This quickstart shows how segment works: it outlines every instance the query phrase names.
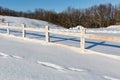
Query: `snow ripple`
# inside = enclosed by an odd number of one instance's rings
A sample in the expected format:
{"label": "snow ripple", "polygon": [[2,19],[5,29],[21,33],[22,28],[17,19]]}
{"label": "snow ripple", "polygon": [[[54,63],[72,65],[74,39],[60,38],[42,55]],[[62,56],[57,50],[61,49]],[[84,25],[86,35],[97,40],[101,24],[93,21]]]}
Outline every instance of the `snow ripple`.
{"label": "snow ripple", "polygon": [[83,72],[84,70],[83,69],[71,68],[72,67],[68,68],[68,70],[73,71],[79,72]]}
{"label": "snow ripple", "polygon": [[7,54],[0,52],[0,57],[5,58],[9,57],[8,56]]}
{"label": "snow ripple", "polygon": [[13,58],[20,59],[24,59],[22,57],[14,55],[8,55],[4,53],[0,52],[0,57],[5,58],[11,57]]}
{"label": "snow ripple", "polygon": [[64,71],[62,72],[68,71],[81,72],[85,71],[86,70],[74,68],[70,67],[64,67],[54,64],[46,62],[37,61],[37,63],[47,67],[52,68],[58,71]]}
{"label": "snow ripple", "polygon": [[59,71],[64,71],[64,68],[60,66],[50,63],[46,62],[37,61],[37,63],[41,64],[41,65],[49,67],[55,69]]}
{"label": "snow ripple", "polygon": [[107,76],[105,76],[103,77],[107,80],[120,80],[120,79],[118,79],[113,77]]}
{"label": "snow ripple", "polygon": [[22,59],[22,57],[14,55],[9,55],[12,57],[18,59]]}

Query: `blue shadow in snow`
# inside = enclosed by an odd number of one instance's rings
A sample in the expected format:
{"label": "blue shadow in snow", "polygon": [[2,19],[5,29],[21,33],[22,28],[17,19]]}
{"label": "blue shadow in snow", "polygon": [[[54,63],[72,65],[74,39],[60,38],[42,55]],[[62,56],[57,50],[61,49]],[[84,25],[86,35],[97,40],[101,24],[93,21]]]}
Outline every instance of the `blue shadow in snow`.
{"label": "blue shadow in snow", "polygon": [[[120,48],[120,45],[109,44],[104,41],[97,41],[99,42],[89,41],[88,40],[84,42],[88,43],[92,45],[87,46],[86,49],[90,49],[94,47],[99,45],[100,46],[107,46],[111,47]],[[59,40],[50,41],[53,42],[57,42],[69,40],[73,41],[78,42],[79,45],[80,40],[79,40],[75,38],[64,38],[51,36],[51,38],[54,38]]]}
{"label": "blue shadow in snow", "polygon": [[[89,41],[88,40],[84,42],[88,43],[92,45],[86,47],[86,49],[90,49],[94,47],[99,45],[100,46],[107,46],[111,47],[120,48],[120,45],[108,44],[104,41],[97,41],[99,42]],[[51,35],[50,38],[58,39],[56,40],[50,41],[54,43],[56,42],[67,41],[68,40],[78,42],[79,45],[80,40],[77,39],[73,37],[69,38],[65,37],[67,38],[57,37],[53,35]],[[38,36],[36,37],[41,37],[45,38],[45,35],[35,33],[29,32],[25,33],[28,35]],[[22,33],[21,31],[11,30],[9,31],[12,32],[23,34]],[[2,31],[6,31],[6,29],[0,29]]]}

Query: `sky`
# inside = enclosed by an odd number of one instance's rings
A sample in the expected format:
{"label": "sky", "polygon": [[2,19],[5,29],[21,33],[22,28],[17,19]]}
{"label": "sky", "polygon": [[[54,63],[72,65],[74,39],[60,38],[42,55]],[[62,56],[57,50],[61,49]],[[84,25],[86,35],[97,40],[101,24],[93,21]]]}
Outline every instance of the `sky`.
{"label": "sky", "polygon": [[53,10],[57,12],[60,12],[66,9],[66,8],[71,6],[72,7],[79,9],[86,8],[90,7],[94,5],[105,4],[111,3],[111,4],[115,5],[120,3],[120,0],[0,0],[0,6],[14,10],[21,11],[28,11],[28,10],[33,11],[37,8],[40,8],[48,10]]}

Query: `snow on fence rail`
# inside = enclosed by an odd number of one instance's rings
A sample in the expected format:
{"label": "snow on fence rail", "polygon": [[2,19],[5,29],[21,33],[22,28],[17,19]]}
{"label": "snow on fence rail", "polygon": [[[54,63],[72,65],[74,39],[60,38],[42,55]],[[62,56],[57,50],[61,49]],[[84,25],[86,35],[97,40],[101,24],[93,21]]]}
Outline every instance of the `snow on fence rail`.
{"label": "snow on fence rail", "polygon": [[[53,30],[51,31],[48,26],[45,26],[45,28],[28,28],[24,25],[26,24],[22,24],[22,27],[18,27],[10,26],[9,25],[8,23],[5,27],[5,25],[0,25],[0,28],[3,28],[7,30],[7,33],[5,34],[10,35],[10,29],[21,30],[22,32],[22,37],[25,38],[26,36],[26,31],[30,31],[41,32],[45,32],[45,38],[47,39],[45,39],[47,43],[50,43],[50,33],[55,34],[64,35],[69,36],[80,37],[80,48],[79,48],[82,52],[87,51],[89,51],[85,49],[85,39],[91,39],[105,41],[116,42],[120,42],[120,37],[110,36],[100,35],[96,34],[98,35],[94,34],[86,34],[86,29],[85,28],[81,28],[80,31],[80,33],[76,33],[66,32],[57,31]],[[62,44],[58,45],[59,44],[54,44],[59,46],[64,45]],[[71,46],[66,46],[69,47],[73,47]]]}

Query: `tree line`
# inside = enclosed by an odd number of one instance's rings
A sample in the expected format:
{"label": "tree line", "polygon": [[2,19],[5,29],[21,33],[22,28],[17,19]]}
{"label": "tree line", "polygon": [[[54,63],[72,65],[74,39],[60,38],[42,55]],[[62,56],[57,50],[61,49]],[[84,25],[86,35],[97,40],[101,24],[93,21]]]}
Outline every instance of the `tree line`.
{"label": "tree line", "polygon": [[120,5],[114,6],[111,4],[99,4],[101,5],[96,5],[89,8],[83,9],[77,9],[70,7],[69,7],[65,10],[61,12],[58,13],[54,11],[50,10],[39,9],[35,9],[33,12],[29,11],[24,12],[20,11],[17,11],[6,8],[0,7],[0,15],[8,16],[23,17],[35,19],[42,20],[52,23],[62,26],[66,28],[74,27],[78,25],[81,25],[87,28],[95,28],[106,27],[110,25],[113,25],[120,22]]}

